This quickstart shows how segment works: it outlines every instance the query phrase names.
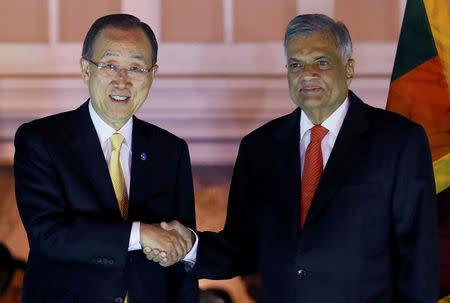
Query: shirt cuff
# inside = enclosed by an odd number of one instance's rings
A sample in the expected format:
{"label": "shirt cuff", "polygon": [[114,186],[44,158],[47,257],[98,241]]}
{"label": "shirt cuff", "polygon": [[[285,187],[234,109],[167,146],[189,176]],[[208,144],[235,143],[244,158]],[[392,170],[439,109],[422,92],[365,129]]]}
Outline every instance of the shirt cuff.
{"label": "shirt cuff", "polygon": [[199,239],[197,235],[192,229],[188,228],[195,236],[195,241],[191,249],[182,260],[184,262],[186,270],[191,269],[195,266],[197,254],[198,247],[198,243]]}
{"label": "shirt cuff", "polygon": [[143,248],[142,247],[140,243],[140,222],[138,221],[136,221],[132,223],[132,225],[131,232],[129,242],[128,251],[140,250]]}

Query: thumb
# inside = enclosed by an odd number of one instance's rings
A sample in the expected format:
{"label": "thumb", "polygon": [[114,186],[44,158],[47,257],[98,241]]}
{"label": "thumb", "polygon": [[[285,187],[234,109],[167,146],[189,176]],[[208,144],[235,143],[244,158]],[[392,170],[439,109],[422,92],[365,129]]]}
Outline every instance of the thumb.
{"label": "thumb", "polygon": [[167,223],[163,221],[160,225],[162,229],[166,230],[170,230],[175,229]]}

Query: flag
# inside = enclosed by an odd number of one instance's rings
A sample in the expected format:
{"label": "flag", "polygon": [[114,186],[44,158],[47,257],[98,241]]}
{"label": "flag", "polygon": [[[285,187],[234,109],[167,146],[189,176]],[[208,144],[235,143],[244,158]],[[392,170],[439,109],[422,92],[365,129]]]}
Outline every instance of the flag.
{"label": "flag", "polygon": [[399,113],[423,126],[429,139],[433,162],[433,167],[435,176],[438,207],[438,216],[440,235],[441,269],[441,298],[450,294],[450,134],[450,17],[448,0],[407,0],[390,86],[387,104],[387,109]]}

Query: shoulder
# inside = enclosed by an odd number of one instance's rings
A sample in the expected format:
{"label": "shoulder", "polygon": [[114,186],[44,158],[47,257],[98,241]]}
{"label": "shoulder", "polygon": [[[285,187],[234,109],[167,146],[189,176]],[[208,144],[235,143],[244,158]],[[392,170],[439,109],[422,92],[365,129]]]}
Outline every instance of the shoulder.
{"label": "shoulder", "polygon": [[154,140],[157,140],[159,144],[171,146],[178,146],[187,147],[185,140],[166,130],[160,127],[150,123],[142,120],[134,116],[134,131],[138,131],[145,135],[150,137]]}
{"label": "shoulder", "polygon": [[369,105],[364,104],[367,114],[369,126],[377,132],[387,137],[392,136],[404,137],[406,135],[413,133],[424,133],[423,127],[419,124],[397,113],[382,109],[373,107]]}
{"label": "shoulder", "polygon": [[27,137],[42,137],[49,136],[51,137],[58,136],[63,133],[67,132],[68,128],[70,128],[70,124],[69,122],[72,118],[74,111],[68,111],[48,116],[30,121],[23,124],[17,129],[16,134],[16,138]]}
{"label": "shoulder", "polygon": [[350,97],[351,102],[348,114],[350,116],[352,123],[342,125],[346,125],[345,132],[347,135],[349,128],[354,128],[361,127],[367,130],[366,134],[374,147],[386,150],[398,150],[402,148],[406,145],[413,145],[428,146],[428,141],[427,136],[423,127],[418,124],[399,114],[383,109],[373,107],[363,102],[351,92]]}
{"label": "shoulder", "polygon": [[241,146],[253,147],[258,149],[262,147],[266,148],[273,144],[277,144],[278,141],[281,144],[287,140],[291,140],[296,138],[298,136],[299,130],[300,110],[298,108],[289,114],[279,117],[268,122],[244,136],[241,141]]}

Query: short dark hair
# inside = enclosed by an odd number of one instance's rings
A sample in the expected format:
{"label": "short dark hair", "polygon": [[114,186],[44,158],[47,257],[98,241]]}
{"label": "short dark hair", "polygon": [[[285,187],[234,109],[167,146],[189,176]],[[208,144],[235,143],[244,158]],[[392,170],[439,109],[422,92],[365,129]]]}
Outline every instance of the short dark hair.
{"label": "short dark hair", "polygon": [[158,44],[155,35],[150,26],[143,22],[138,18],[132,15],[126,14],[110,14],[112,15],[107,15],[100,18],[95,21],[88,31],[84,40],[82,53],[82,57],[89,59],[92,59],[93,51],[93,45],[99,33],[104,29],[109,27],[121,29],[126,29],[141,28],[149,39],[152,49],[152,65],[156,64],[157,60],[157,56]]}
{"label": "short dark hair", "polygon": [[306,14],[302,15],[298,15],[290,21],[287,27],[284,40],[285,54],[287,51],[287,47],[290,40],[295,37],[319,33],[329,33],[334,37],[337,49],[344,63],[352,57],[352,41],[348,29],[342,22],[336,21],[326,15],[320,14]]}

